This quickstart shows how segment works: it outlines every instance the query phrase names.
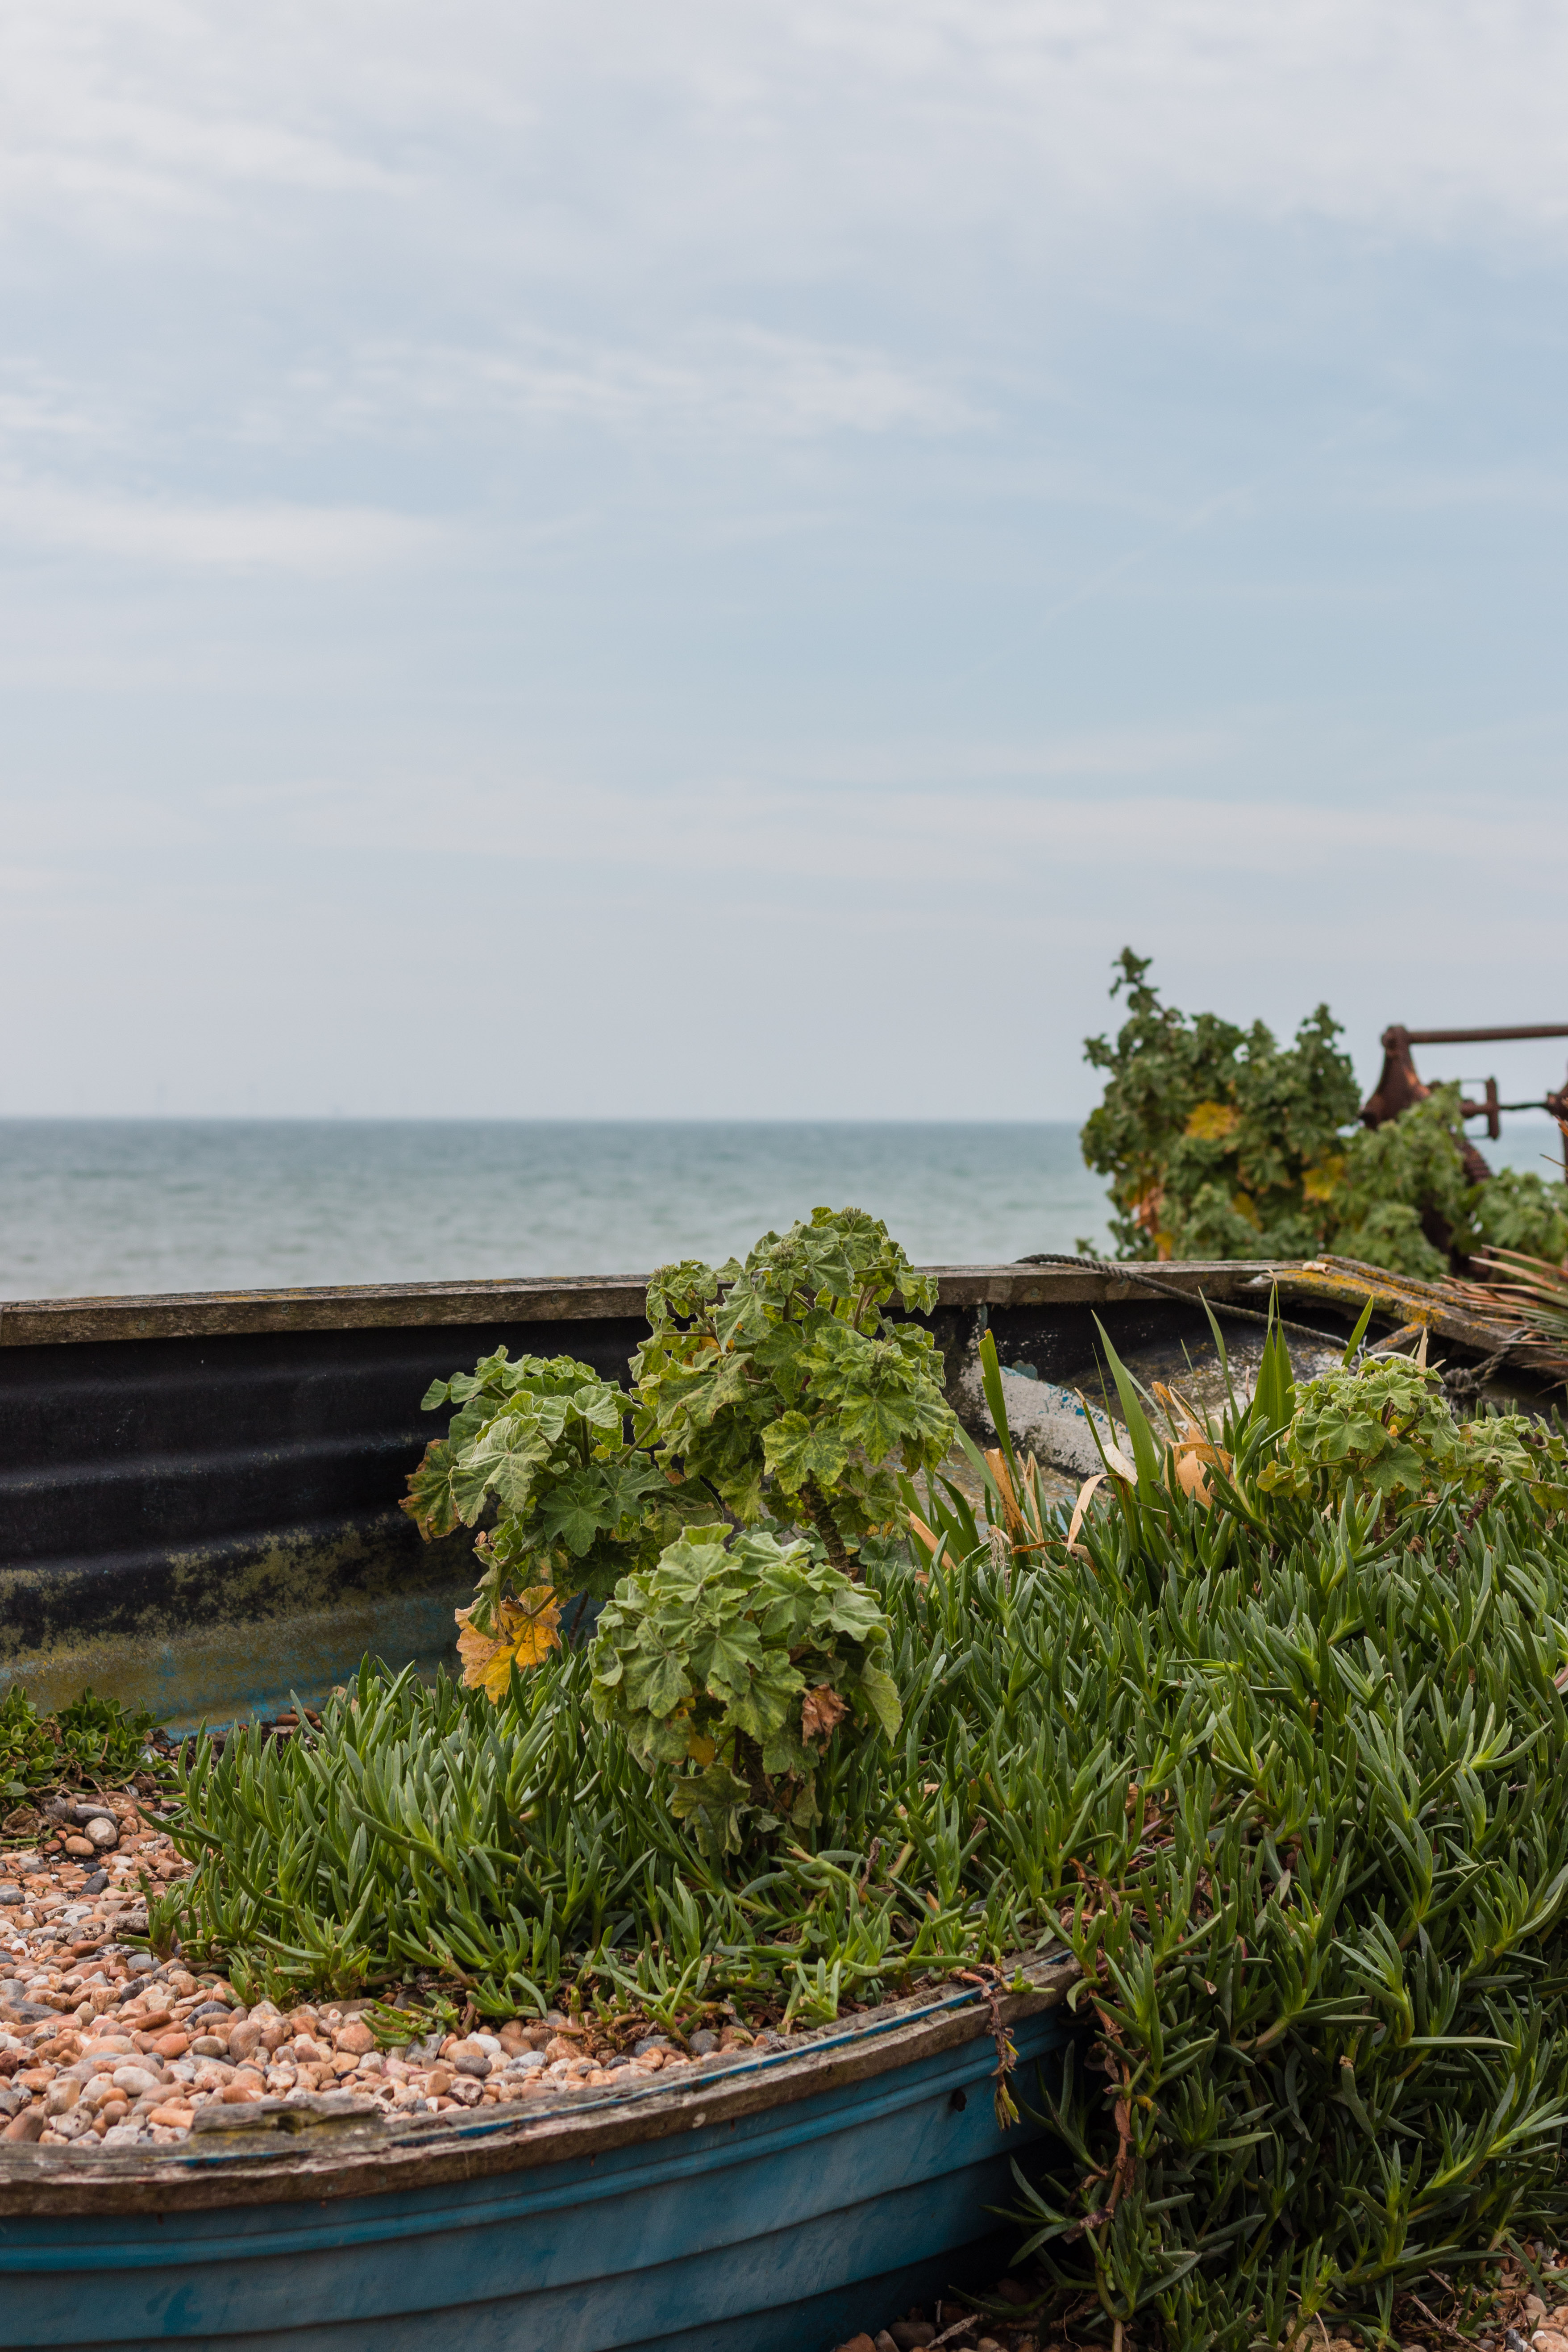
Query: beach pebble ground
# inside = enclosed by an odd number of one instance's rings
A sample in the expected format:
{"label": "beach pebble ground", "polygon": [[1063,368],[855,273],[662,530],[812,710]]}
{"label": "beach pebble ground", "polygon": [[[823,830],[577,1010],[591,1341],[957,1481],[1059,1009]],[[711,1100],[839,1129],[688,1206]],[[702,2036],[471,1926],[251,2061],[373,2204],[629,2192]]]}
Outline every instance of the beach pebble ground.
{"label": "beach pebble ground", "polygon": [[0,1853],[0,2140],[63,2147],[92,2137],[107,2147],[154,2146],[184,2140],[205,2108],[349,2090],[395,2116],[461,2112],[607,2087],[624,2090],[655,2075],[741,2050],[752,2038],[739,2026],[700,2036],[705,2050],[688,2055],[662,2035],[645,2033],[625,2053],[605,2048],[604,2036],[559,2014],[485,2022],[464,2033],[437,2033],[391,2045],[362,2019],[364,2002],[247,2005],[222,1976],[157,1959],[124,1938],[146,1931],[146,1894],[187,1874],[164,1829],[136,1800],[118,1794],[50,1851],[34,1845]]}

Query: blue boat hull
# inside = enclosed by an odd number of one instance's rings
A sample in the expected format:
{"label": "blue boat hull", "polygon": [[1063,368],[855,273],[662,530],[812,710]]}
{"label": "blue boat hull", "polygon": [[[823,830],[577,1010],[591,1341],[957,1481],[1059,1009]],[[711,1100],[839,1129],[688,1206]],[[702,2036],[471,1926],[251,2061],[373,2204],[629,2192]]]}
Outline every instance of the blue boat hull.
{"label": "blue boat hull", "polygon": [[[160,2208],[113,2213],[111,2189],[83,2199],[89,2210],[18,2212],[0,2174],[0,2343],[19,2348],[184,2346],[191,2352],[428,2352],[433,2344],[494,2352],[814,2352],[971,2274],[977,2247],[999,2230],[990,2208],[1011,2198],[1010,2163],[1041,2137],[1028,2119],[1004,2134],[993,2112],[994,2047],[973,2011],[963,2042],[900,2057],[890,2048],[879,2071],[809,2094],[735,2114],[718,2081],[660,2135],[529,2167],[407,2188],[332,2196],[330,2180],[295,2180],[274,2199],[185,2210],[195,2175],[206,2174],[206,2196],[222,2195],[216,2177],[241,2159],[195,2155],[180,2163],[178,2190]],[[1032,2095],[1035,2069],[1054,2070],[1069,2026],[1060,2006],[1016,2020],[1020,2086]],[[35,2158],[26,2175],[41,2188],[47,2176]]]}

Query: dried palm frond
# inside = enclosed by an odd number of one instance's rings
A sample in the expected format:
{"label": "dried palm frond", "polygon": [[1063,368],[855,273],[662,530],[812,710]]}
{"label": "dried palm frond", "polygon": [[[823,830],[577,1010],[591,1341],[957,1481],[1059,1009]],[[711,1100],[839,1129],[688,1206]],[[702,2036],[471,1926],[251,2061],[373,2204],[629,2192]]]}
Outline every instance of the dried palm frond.
{"label": "dried palm frond", "polygon": [[1493,1322],[1519,1325],[1521,1337],[1510,1352],[1516,1364],[1568,1379],[1568,1267],[1496,1245],[1472,1259],[1471,1265],[1483,1270],[1480,1281],[1449,1282],[1447,1290],[1483,1309]]}

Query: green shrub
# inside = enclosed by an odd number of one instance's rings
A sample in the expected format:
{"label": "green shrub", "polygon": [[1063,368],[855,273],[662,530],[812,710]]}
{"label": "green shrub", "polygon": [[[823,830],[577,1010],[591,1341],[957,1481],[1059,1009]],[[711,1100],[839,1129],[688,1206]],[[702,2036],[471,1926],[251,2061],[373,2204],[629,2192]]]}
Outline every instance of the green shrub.
{"label": "green shrub", "polygon": [[1260,1022],[1247,1032],[1207,1013],[1191,1017],[1164,1003],[1146,977],[1150,961],[1123,949],[1111,994],[1126,992],[1128,1017],[1113,1044],[1104,1036],[1086,1040],[1086,1058],[1108,1073],[1104,1097],[1081,1131],[1086,1164],[1110,1178],[1111,1231],[1122,1258],[1300,1258],[1327,1250],[1426,1281],[1445,1277],[1452,1263],[1486,1243],[1559,1261],[1568,1250],[1568,1186],[1507,1170],[1475,1186],[1465,1171],[1458,1086],[1434,1087],[1428,1097],[1373,1130],[1354,1124],[1360,1101],[1350,1060],[1335,1044],[1341,1028],[1321,1004],[1284,1049]]}
{"label": "green shrub", "polygon": [[581,1592],[604,1597],[624,1574],[646,1574],[684,1528],[715,1520],[805,1530],[840,1574],[849,1574],[870,1537],[889,1530],[898,1510],[897,1475],[930,1468],[946,1454],[956,1423],[942,1392],[942,1361],[928,1330],[883,1312],[895,1296],[915,1311],[935,1305],[934,1279],[919,1275],[880,1222],[858,1210],[819,1210],[783,1235],[768,1233],[745,1257],[714,1269],[693,1260],[659,1269],[647,1286],[649,1337],[634,1358],[631,1396],[571,1359],[508,1360],[504,1349],[426,1391],[425,1409],[458,1405],[446,1437],[429,1445],[403,1506],[427,1538],[488,1519],[476,1548],[483,1570],[474,1605],[459,1618],[468,1678],[500,1698],[513,1663],[532,1665],[555,1644],[559,1601]]}
{"label": "green shrub", "polygon": [[1357,1114],[1359,1097],[1350,1059],[1335,1044],[1340,1029],[1323,1004],[1300,1027],[1293,1046],[1282,1048],[1262,1022],[1246,1030],[1207,1013],[1192,1018],[1163,1003],[1146,976],[1151,961],[1124,949],[1111,994],[1126,991],[1128,1016],[1113,1045],[1104,1036],[1085,1041],[1087,1060],[1108,1074],[1104,1097],[1083,1129],[1082,1148],[1088,1166],[1111,1178],[1112,1231],[1120,1255],[1132,1258],[1310,1255],[1319,1223],[1310,1192],[1313,1179],[1332,1181],[1341,1129]]}
{"label": "green shrub", "polygon": [[1271,1461],[1258,1474],[1260,1489],[1300,1496],[1321,1508],[1337,1510],[1349,1496],[1408,1506],[1445,1488],[1490,1497],[1504,1488],[1549,1512],[1568,1507],[1568,1474],[1563,1440],[1528,1414],[1494,1414],[1461,1427],[1455,1419],[1438,1372],[1398,1355],[1331,1370],[1311,1380],[1299,1391],[1292,1418]]}
{"label": "green shrub", "polygon": [[896,1465],[910,1475],[939,1463],[952,1443],[955,1422],[942,1391],[942,1364],[929,1331],[882,1313],[896,1293],[908,1309],[929,1310],[936,1305],[935,1277],[919,1275],[881,1223],[858,1211],[817,1211],[782,1237],[769,1233],[741,1263],[712,1269],[694,1261],[659,1270],[648,1286],[647,1313],[653,1332],[633,1361],[636,1441],[683,1483],[693,1480],[742,1526],[764,1519],[810,1531],[841,1571],[869,1533],[892,1522],[897,1509]]}
{"label": "green shrub", "polygon": [[1508,1249],[1559,1265],[1568,1256],[1568,1186],[1560,1181],[1546,1182],[1537,1171],[1502,1169],[1471,1195],[1470,1211],[1475,1232],[1481,1245]]}
{"label": "green shrub", "polygon": [[822,1747],[843,1718],[878,1725],[891,1738],[901,1717],[897,1687],[886,1665],[890,1636],[878,1599],[797,1542],[782,1548],[769,1533],[736,1535],[723,1525],[696,1529],[668,1548],[650,1574],[625,1579],[599,1620],[592,1656],[595,1710],[624,1729],[633,1754],[652,1775],[666,1769],[668,1798],[676,1818],[692,1820],[705,1853],[740,1853],[745,1830],[805,1829],[818,1819],[815,1775]]}
{"label": "green shrub", "polygon": [[[1340,1168],[1322,1193],[1321,1246],[1423,1280],[1439,1280],[1449,1273],[1449,1253],[1467,1254],[1472,1241],[1469,1211],[1472,1191],[1460,1153],[1459,1088],[1445,1086],[1376,1129],[1359,1128],[1344,1142]],[[1444,1249],[1436,1246],[1432,1234],[1447,1238]]]}
{"label": "green shrub", "polygon": [[649,1506],[668,1485],[647,1455],[628,1449],[623,1441],[626,1398],[619,1389],[574,1359],[525,1357],[513,1363],[504,1346],[467,1373],[432,1383],[421,1402],[425,1411],[457,1405],[447,1436],[429,1444],[402,1507],[428,1540],[489,1518],[475,1548],[483,1570],[468,1621],[481,1636],[498,1633],[497,1612],[508,1595],[528,1591],[533,1615],[540,1588],[558,1597],[606,1594],[627,1567],[656,1551],[659,1520]]}

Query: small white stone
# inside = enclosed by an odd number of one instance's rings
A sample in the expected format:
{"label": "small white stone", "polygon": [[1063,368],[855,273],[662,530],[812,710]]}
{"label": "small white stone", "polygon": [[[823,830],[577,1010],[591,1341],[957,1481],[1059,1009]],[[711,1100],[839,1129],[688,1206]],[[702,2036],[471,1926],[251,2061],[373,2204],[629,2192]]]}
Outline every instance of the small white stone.
{"label": "small white stone", "polygon": [[146,2095],[160,2089],[162,2084],[162,2076],[139,2066],[128,2065],[117,2069],[112,2078],[115,2087],[133,2098]]}

